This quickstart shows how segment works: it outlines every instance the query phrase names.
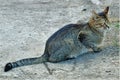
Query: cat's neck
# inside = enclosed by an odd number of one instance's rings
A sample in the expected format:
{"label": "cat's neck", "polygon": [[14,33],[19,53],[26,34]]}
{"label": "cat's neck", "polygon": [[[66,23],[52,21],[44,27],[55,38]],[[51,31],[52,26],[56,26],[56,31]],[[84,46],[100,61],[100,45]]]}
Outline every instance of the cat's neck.
{"label": "cat's neck", "polygon": [[92,32],[95,33],[97,34],[95,35],[104,36],[105,30],[101,28],[95,28],[95,25],[88,24],[90,23],[88,22],[87,24],[89,28],[89,30],[90,28]]}

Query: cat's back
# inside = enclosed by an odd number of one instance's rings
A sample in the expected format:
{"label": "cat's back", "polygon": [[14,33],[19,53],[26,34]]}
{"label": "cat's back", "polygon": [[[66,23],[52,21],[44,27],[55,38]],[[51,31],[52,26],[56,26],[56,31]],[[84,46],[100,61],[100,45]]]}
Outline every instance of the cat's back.
{"label": "cat's back", "polygon": [[57,31],[47,40],[47,44],[48,44],[52,41],[59,40],[63,39],[65,35],[69,34],[67,33],[74,31],[72,30],[79,26],[78,24],[69,24],[63,27]]}

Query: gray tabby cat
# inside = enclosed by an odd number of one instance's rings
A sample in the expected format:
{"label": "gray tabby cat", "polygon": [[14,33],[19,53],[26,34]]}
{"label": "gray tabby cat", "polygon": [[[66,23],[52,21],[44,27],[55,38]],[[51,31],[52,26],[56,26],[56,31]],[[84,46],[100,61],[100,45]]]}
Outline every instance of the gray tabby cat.
{"label": "gray tabby cat", "polygon": [[4,70],[6,72],[14,68],[22,66],[31,65],[35,64],[44,63],[49,72],[50,73],[51,73],[49,68],[46,62],[52,62],[54,63],[66,60],[77,57],[78,56],[86,52],[91,48],[94,52],[98,52],[101,51],[101,48],[97,47],[102,41],[104,37],[105,29],[110,27],[106,24],[109,22],[107,15],[108,17],[108,13],[109,7],[106,7],[105,10],[100,13],[95,13],[97,12],[93,11],[93,14],[88,23],[76,24],[70,24],[65,26],[56,32],[47,40],[45,50],[43,55],[39,57],[31,58],[30,58],[19,60],[15,62],[7,63]]}

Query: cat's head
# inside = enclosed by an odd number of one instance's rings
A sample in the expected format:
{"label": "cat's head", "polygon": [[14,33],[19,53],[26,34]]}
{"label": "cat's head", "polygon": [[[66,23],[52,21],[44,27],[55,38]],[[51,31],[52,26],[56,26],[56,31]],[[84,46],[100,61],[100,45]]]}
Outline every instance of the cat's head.
{"label": "cat's head", "polygon": [[106,29],[110,27],[108,26],[109,22],[108,15],[109,7],[107,7],[104,9],[105,10],[99,13],[94,12],[96,11],[92,11],[92,15],[93,14],[89,21],[89,25],[92,27],[97,28],[101,28]]}

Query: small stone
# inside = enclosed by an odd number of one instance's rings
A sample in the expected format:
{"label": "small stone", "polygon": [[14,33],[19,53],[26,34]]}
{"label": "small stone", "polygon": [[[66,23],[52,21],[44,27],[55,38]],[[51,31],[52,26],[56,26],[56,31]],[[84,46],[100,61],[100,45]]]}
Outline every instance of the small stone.
{"label": "small stone", "polygon": [[37,73],[34,73],[34,75],[37,75]]}
{"label": "small stone", "polygon": [[84,9],[81,11],[86,11],[88,9]]}
{"label": "small stone", "polygon": [[106,71],[108,73],[112,71]]}

